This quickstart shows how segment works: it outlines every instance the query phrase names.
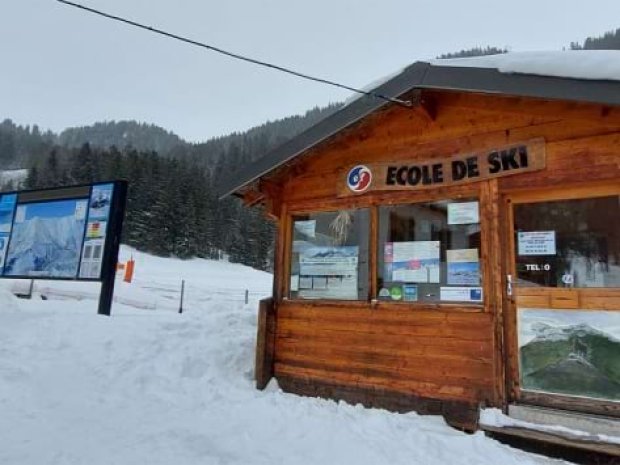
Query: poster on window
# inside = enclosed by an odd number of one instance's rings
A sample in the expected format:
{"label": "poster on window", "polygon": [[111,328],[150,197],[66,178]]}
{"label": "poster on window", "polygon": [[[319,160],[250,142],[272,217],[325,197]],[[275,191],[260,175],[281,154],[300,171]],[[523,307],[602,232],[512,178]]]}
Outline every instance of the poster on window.
{"label": "poster on window", "polygon": [[614,311],[590,310],[586,311],[537,309],[518,309],[518,335],[520,378],[521,389],[555,394],[584,397],[615,401],[620,401],[620,312]]}
{"label": "poster on window", "polygon": [[440,283],[440,241],[407,241],[405,242],[389,242],[385,244],[384,251],[385,272],[387,281],[421,283]]}
{"label": "poster on window", "polygon": [[300,253],[300,275],[311,276],[357,275],[358,255],[358,246],[316,246],[308,248]]}
{"label": "poster on window", "polygon": [[357,281],[359,246],[314,246],[301,251],[299,260],[300,266],[299,289],[299,296],[303,298],[342,299],[354,300],[358,298],[358,285]]}
{"label": "poster on window", "polygon": [[478,249],[473,249],[459,249],[447,250],[446,254],[447,258],[447,285],[472,286],[480,286],[480,266],[478,253]]}

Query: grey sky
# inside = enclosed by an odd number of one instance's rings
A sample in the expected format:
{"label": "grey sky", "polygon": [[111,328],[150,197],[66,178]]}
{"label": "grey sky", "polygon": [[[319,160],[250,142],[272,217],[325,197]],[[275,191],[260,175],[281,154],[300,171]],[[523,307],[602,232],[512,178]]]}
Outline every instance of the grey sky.
{"label": "grey sky", "polygon": [[[11,118],[20,124],[35,123],[54,130],[106,120],[132,119],[158,124],[193,142],[237,131],[348,97],[351,93],[264,69],[81,12],[52,0],[1,0],[0,21],[0,119]],[[574,42],[620,27],[620,0],[515,0],[511,1],[383,0],[317,0],[298,2],[290,0],[223,0],[81,0],[85,4],[240,53],[353,86],[361,87],[414,61],[479,45],[508,46],[512,51],[557,50]]]}

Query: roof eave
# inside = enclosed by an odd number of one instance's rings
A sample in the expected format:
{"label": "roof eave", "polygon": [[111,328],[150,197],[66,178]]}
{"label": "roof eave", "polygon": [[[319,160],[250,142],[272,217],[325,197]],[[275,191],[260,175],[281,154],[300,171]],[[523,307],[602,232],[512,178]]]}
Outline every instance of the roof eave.
{"label": "roof eave", "polygon": [[[414,89],[427,89],[559,100],[615,106],[620,104],[620,81],[590,80],[527,74],[503,73],[494,68],[482,68],[434,65],[426,62],[416,62],[396,76],[373,90],[376,93],[396,98]],[[341,109],[277,148],[263,157],[222,181],[219,196],[223,198],[234,193],[294,159],[300,155],[381,108],[389,104],[388,101],[373,97],[363,96]]]}

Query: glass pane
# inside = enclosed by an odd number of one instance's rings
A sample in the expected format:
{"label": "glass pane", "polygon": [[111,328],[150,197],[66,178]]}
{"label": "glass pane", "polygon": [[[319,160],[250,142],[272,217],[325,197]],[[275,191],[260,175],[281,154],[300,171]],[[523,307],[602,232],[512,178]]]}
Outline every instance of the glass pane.
{"label": "glass pane", "polygon": [[514,205],[515,239],[518,284],[522,286],[567,287],[620,287],[620,196],[558,201]]}
{"label": "glass pane", "polygon": [[480,239],[479,206],[476,200],[447,201],[379,207],[378,299],[394,301],[457,302],[482,303],[480,253]]}
{"label": "glass pane", "polygon": [[368,252],[369,230],[369,213],[367,209],[359,210],[345,210],[297,216],[293,218],[293,243],[291,261],[290,298],[312,299],[368,300]]}

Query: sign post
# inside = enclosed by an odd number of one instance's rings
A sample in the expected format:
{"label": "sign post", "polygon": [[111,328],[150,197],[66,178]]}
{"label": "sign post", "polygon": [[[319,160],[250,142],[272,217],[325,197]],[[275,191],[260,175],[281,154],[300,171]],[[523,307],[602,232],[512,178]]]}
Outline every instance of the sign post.
{"label": "sign post", "polygon": [[104,252],[104,261],[102,265],[102,281],[98,309],[98,314],[110,316],[111,312],[111,307],[113,300],[113,296],[115,281],[115,277],[118,260],[118,255],[120,244],[126,201],[127,191],[127,183],[120,183],[115,190],[112,200],[112,210],[118,213],[110,218],[109,229],[109,233],[111,236],[105,246],[110,249]]}

